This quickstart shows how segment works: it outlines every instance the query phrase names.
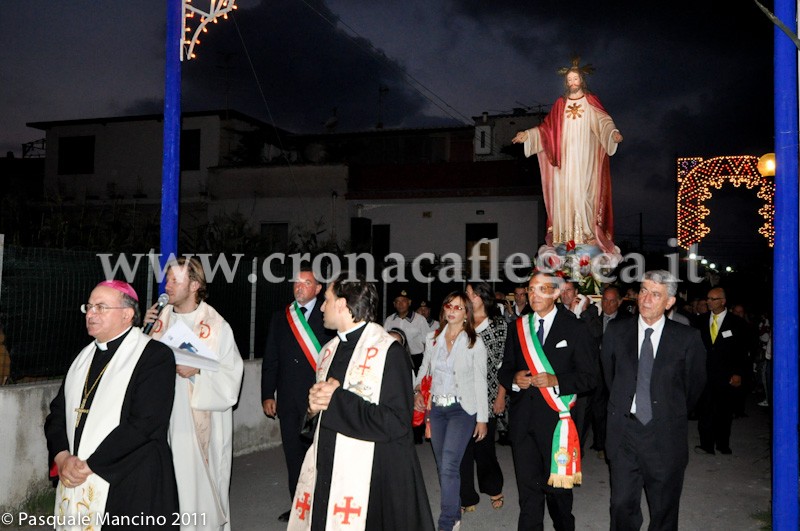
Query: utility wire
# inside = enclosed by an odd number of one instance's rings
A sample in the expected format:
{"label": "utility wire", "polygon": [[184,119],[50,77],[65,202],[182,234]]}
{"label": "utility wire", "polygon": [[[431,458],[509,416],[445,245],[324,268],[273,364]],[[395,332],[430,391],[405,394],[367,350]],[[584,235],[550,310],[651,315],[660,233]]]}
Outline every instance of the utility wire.
{"label": "utility wire", "polygon": [[[467,124],[471,124],[472,120],[447,103],[444,99],[431,89],[404,69],[389,60],[373,46],[364,47],[355,37],[361,38],[363,42],[370,43],[370,40],[364,37],[339,17],[338,22],[345,28],[354,34],[354,36],[347,33],[343,32],[346,37],[358,47],[367,53],[367,55],[377,62],[383,64],[403,77],[409,85],[432,104],[453,119]],[[313,11],[335,29],[337,29],[336,20],[332,20],[313,6],[306,0],[301,0],[307,7]],[[427,95],[426,92],[434,96],[438,102]]]}
{"label": "utility wire", "polygon": [[293,165],[288,155],[288,150],[284,147],[282,136],[278,130],[269,105],[265,96],[261,82],[256,71],[245,41],[233,11],[230,14],[237,32],[260,95],[266,110],[270,125],[273,127],[281,151],[284,155],[290,174],[290,180],[295,190],[296,195],[301,201],[305,219],[312,219],[310,216],[310,210],[307,199],[303,193],[301,195],[293,169]]}

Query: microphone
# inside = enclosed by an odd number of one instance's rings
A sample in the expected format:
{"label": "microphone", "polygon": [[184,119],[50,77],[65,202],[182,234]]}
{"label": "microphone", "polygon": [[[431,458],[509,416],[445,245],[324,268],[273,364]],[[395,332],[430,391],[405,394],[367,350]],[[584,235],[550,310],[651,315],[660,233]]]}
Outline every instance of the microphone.
{"label": "microphone", "polygon": [[[156,308],[157,313],[156,318],[160,314],[163,309],[169,302],[169,295],[163,292],[158,298],[157,302],[158,304]],[[145,335],[149,335],[155,323],[155,321],[145,324],[142,331]]]}

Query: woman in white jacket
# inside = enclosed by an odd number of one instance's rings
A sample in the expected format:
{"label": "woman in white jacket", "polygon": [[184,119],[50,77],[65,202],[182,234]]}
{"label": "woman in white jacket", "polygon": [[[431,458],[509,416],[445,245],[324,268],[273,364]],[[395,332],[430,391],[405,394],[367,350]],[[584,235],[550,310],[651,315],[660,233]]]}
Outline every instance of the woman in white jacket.
{"label": "woman in white jacket", "polygon": [[[471,436],[478,442],[486,436],[488,416],[487,389],[487,356],[484,344],[473,328],[472,305],[464,292],[453,292],[445,298],[440,315],[440,328],[426,337],[426,346],[422,365],[415,383],[417,391],[423,377],[427,374],[432,374],[430,422],[432,445],[437,464],[441,493],[441,511],[438,523],[439,530],[449,531],[460,526],[460,463]],[[420,394],[415,394],[415,406],[419,411],[426,407]]]}

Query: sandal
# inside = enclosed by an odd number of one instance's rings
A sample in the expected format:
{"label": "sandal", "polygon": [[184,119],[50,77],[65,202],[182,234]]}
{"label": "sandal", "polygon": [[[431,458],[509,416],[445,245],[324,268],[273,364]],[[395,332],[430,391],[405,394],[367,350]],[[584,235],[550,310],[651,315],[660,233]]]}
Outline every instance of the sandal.
{"label": "sandal", "polygon": [[461,513],[463,514],[469,512],[475,512],[477,507],[475,506],[477,505],[472,505],[468,506],[462,506],[461,509]]}
{"label": "sandal", "polygon": [[501,509],[504,505],[504,497],[503,493],[498,495],[490,498],[493,509],[497,510]]}

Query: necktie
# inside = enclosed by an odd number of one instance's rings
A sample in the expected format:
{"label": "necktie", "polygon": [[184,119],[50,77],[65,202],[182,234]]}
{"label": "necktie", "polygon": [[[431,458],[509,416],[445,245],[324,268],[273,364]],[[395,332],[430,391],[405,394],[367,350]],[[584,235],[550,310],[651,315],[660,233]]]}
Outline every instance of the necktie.
{"label": "necktie", "polygon": [[301,307],[299,308],[303,315],[306,315],[307,312],[307,308],[303,306],[299,306]]}
{"label": "necktie", "polygon": [[536,334],[540,344],[543,345],[544,341],[544,319],[539,319],[539,326],[536,332]]}
{"label": "necktie", "polygon": [[710,329],[710,333],[712,341],[712,345],[714,343],[717,337],[718,333],[717,314],[713,314],[712,319],[712,321]]}
{"label": "necktie", "polygon": [[603,331],[604,333],[606,329],[608,325],[608,324],[611,319],[609,316],[605,315],[603,317]]}
{"label": "necktie", "polygon": [[650,386],[652,370],[654,359],[654,354],[651,336],[653,332],[652,328],[645,329],[645,335],[640,354],[637,375],[636,398],[636,418],[644,425],[648,424],[652,418],[652,408],[650,390]]}

